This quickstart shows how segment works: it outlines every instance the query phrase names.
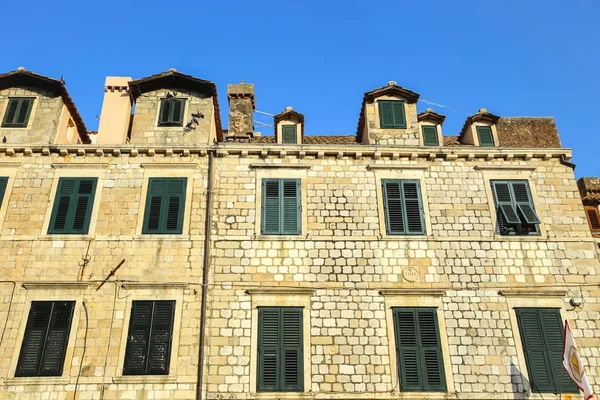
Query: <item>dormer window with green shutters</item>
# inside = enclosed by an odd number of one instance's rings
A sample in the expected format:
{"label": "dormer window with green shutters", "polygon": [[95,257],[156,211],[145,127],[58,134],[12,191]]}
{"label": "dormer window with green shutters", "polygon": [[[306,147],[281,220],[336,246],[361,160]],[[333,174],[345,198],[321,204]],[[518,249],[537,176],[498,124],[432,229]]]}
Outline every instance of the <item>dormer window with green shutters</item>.
{"label": "dormer window with green shutters", "polygon": [[133,301],[131,311],[123,371],[123,375],[169,375],[170,364],[175,306],[175,301]]}
{"label": "dormer window with green shutters", "polygon": [[539,234],[539,225],[541,221],[535,210],[528,182],[524,180],[493,180],[491,183],[495,203],[497,218],[497,232],[502,235],[518,235]]}
{"label": "dormer window with green shutters", "polygon": [[265,235],[299,235],[301,232],[301,198],[300,179],[272,179],[262,179],[262,217],[261,232]]}
{"label": "dormer window with green shutters", "polygon": [[282,143],[285,144],[297,144],[297,126],[295,125],[282,125]]}
{"label": "dormer window with green shutters", "polygon": [[299,307],[258,307],[258,343],[257,392],[300,392],[304,391],[303,340],[303,309]]}
{"label": "dormer window with green shutters", "polygon": [[380,126],[382,128],[406,128],[405,103],[404,101],[396,100],[381,100],[377,102],[379,106]]}
{"label": "dormer window with green shutters", "polygon": [[71,301],[32,301],[29,313],[15,375],[15,377],[62,376],[65,357],[71,326],[75,302]]}
{"label": "dormer window with green shutters", "polygon": [[494,138],[491,127],[487,126],[478,126],[477,125],[476,130],[478,136],[479,146],[495,146]]}
{"label": "dormer window with green shutters", "polygon": [[177,98],[171,97],[173,98],[161,99],[158,126],[164,127],[175,126],[183,126],[183,120],[185,108],[185,99]]}
{"label": "dormer window with green shutters", "polygon": [[562,363],[563,353],[563,324],[560,309],[544,308],[515,308],[517,319],[532,392],[543,393],[578,393],[578,389],[566,372]]}
{"label": "dormer window with green shutters", "polygon": [[387,235],[425,235],[425,228],[423,206],[419,181],[413,180],[382,180],[382,190],[386,229]]}
{"label": "dormer window with green shutters", "polygon": [[48,231],[48,234],[87,234],[89,228],[96,188],[97,178],[60,178],[54,203]]}
{"label": "dormer window with green shutters", "polygon": [[0,209],[2,206],[3,202],[5,193],[7,188],[8,182],[8,177],[0,177]]}
{"label": "dormer window with green shutters", "polygon": [[145,234],[181,234],[183,229],[183,224],[185,204],[185,195],[187,183],[187,178],[149,178],[148,188],[142,233]]}
{"label": "dormer window with green shutters", "polygon": [[3,128],[23,128],[27,127],[33,104],[35,98],[9,98],[7,107],[6,107],[2,125]]}
{"label": "dormer window with green shutters", "polygon": [[400,389],[404,392],[446,392],[446,385],[443,358],[439,334],[436,308],[408,308],[400,307],[392,309],[393,313],[396,349],[396,356]]}
{"label": "dormer window with green shutters", "polygon": [[422,129],[423,143],[426,146],[439,146],[439,144],[437,128],[435,125],[422,125]]}

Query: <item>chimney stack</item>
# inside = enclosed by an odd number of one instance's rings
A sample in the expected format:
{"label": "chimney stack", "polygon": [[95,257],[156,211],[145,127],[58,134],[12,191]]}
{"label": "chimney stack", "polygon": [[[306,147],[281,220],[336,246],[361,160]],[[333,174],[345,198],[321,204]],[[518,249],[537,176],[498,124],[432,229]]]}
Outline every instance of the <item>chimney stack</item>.
{"label": "chimney stack", "polygon": [[255,109],[254,84],[245,84],[243,81],[239,84],[229,84],[227,92],[229,107],[229,119],[228,136],[246,136],[251,137],[253,130],[253,113]]}
{"label": "chimney stack", "polygon": [[105,84],[105,92],[98,131],[97,140],[97,144],[125,144],[127,137],[130,123],[132,107],[132,101],[130,96],[128,83],[133,80],[131,77],[107,77]]}

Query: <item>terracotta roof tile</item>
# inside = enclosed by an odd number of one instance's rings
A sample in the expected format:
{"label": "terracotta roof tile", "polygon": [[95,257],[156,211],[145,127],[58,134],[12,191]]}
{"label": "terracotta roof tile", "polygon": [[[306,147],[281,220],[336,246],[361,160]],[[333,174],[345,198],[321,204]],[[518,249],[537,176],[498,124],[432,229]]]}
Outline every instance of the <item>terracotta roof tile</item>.
{"label": "terracotta roof tile", "polygon": [[[302,144],[358,144],[356,141],[356,136],[352,135],[346,135],[344,136],[304,136]],[[260,136],[254,138],[254,143],[261,143],[270,144],[275,143],[275,138],[272,136]]]}
{"label": "terracotta roof tile", "polygon": [[596,177],[583,177],[578,180],[577,183],[582,200],[585,205],[596,206],[600,203],[600,179]]}
{"label": "terracotta roof tile", "polygon": [[499,140],[500,147],[517,148],[558,148],[562,147],[553,117],[501,117],[496,124]]}

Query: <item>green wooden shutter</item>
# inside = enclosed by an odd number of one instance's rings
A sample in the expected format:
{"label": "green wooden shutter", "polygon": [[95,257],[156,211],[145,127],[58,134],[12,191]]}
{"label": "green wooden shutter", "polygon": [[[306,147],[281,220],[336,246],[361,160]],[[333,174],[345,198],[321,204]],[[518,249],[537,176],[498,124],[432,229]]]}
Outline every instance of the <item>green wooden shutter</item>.
{"label": "green wooden shutter", "polygon": [[402,181],[403,191],[403,196],[405,204],[404,208],[406,220],[406,234],[416,234],[420,235],[425,233],[425,228],[422,204],[420,192],[420,186],[418,181]]}
{"label": "green wooden shutter", "polygon": [[88,232],[94,200],[97,178],[60,178],[55,199],[48,232],[50,234],[85,234]]}
{"label": "green wooden shutter", "polygon": [[297,126],[295,125],[283,125],[282,128],[282,143],[287,144],[297,144]]}
{"label": "green wooden shutter", "polygon": [[393,126],[396,128],[406,128],[405,105],[404,101],[392,101],[392,108],[394,120]]}
{"label": "green wooden shutter", "polygon": [[8,177],[0,177],[0,207],[1,209],[8,182]]}
{"label": "green wooden shutter", "polygon": [[382,128],[394,128],[394,119],[393,112],[392,103],[388,101],[379,101],[378,104],[379,104],[380,126]]}
{"label": "green wooden shutter", "polygon": [[303,334],[302,330],[303,324],[302,308],[298,308],[286,307],[281,310],[282,340],[282,350],[281,352],[283,364],[279,369],[283,372],[282,383],[282,391],[303,391]]}
{"label": "green wooden shutter", "polygon": [[149,178],[148,188],[142,233],[145,234],[181,234],[183,229],[183,224],[185,205],[185,195],[187,183],[187,178]]}
{"label": "green wooden shutter", "polygon": [[60,302],[42,301],[40,302],[32,302],[26,327],[15,376],[19,377],[32,376],[62,376],[64,361],[72,319],[75,301]]}
{"label": "green wooden shutter", "polygon": [[150,375],[169,375],[169,369],[172,339],[173,322],[175,307],[175,301],[155,301],[154,306],[151,330],[148,354],[147,368],[146,373]]}
{"label": "green wooden shutter", "polygon": [[283,193],[281,209],[282,213],[281,220],[283,225],[280,231],[281,234],[295,235],[300,234],[301,222],[301,208],[300,185],[300,180],[296,179],[282,179],[280,182],[280,193]]}
{"label": "green wooden shutter", "polygon": [[148,346],[150,339],[151,325],[152,321],[153,301],[133,301],[132,304],[127,341],[125,358],[123,371],[123,375],[144,375],[146,371],[148,351]]}
{"label": "green wooden shutter", "polygon": [[29,118],[31,111],[34,99],[32,98],[10,98],[3,121],[2,126],[5,127],[27,127]]}
{"label": "green wooden shutter", "polygon": [[477,126],[476,129],[479,141],[479,145],[482,146],[493,146],[495,145],[493,135],[491,128],[492,127],[482,126]]}
{"label": "green wooden shutter", "polygon": [[384,211],[386,219],[386,230],[388,235],[404,235],[402,234],[420,235],[425,234],[425,227],[422,202],[419,181],[382,180],[382,191],[384,203]]}
{"label": "green wooden shutter", "polygon": [[171,113],[172,102],[168,99],[162,99],[161,102],[159,114],[159,126],[168,124],[169,122],[169,117]]}
{"label": "green wooden shutter", "polygon": [[400,234],[405,234],[404,204],[403,203],[401,185],[400,181],[386,181],[382,181],[382,189],[384,204],[384,209],[386,220],[386,230],[389,235]]}
{"label": "green wooden shutter", "polygon": [[279,309],[271,307],[260,307],[259,312],[258,342],[257,391],[262,392],[271,392],[278,391],[279,376],[280,370],[279,366],[281,357],[280,350],[281,347],[280,342]]}
{"label": "green wooden shutter", "polygon": [[277,179],[262,179],[262,234],[279,234],[281,222],[280,213],[280,181]]}
{"label": "green wooden shutter", "polygon": [[520,222],[514,203],[511,191],[510,182],[508,181],[492,181],[492,187],[494,194],[498,214],[502,217],[499,221],[502,226],[500,227],[504,229],[506,224],[519,224]]}
{"label": "green wooden shutter", "polygon": [[159,119],[158,126],[182,126],[183,122],[185,107],[185,99],[170,98],[168,99],[161,99],[161,103],[159,113]]}
{"label": "green wooden shutter", "polygon": [[563,333],[562,321],[559,309],[516,308],[516,313],[531,386],[534,392],[545,393],[578,393],[576,388],[562,367]]}
{"label": "green wooden shutter", "polygon": [[183,121],[184,108],[185,104],[185,100],[181,99],[176,99],[174,100],[173,100],[171,121],[170,122],[175,125],[182,125]]}
{"label": "green wooden shutter", "polygon": [[525,223],[530,224],[540,224],[541,222],[534,209],[532,199],[530,195],[529,186],[526,181],[511,181],[512,190],[517,208],[519,212],[519,216]]}
{"label": "green wooden shutter", "polygon": [[442,354],[435,308],[393,308],[396,345],[396,352],[400,384],[402,391],[445,391],[446,387]]}
{"label": "green wooden shutter", "polygon": [[423,125],[422,128],[423,140],[423,144],[426,146],[438,146],[439,144],[437,131],[437,127],[435,126]]}

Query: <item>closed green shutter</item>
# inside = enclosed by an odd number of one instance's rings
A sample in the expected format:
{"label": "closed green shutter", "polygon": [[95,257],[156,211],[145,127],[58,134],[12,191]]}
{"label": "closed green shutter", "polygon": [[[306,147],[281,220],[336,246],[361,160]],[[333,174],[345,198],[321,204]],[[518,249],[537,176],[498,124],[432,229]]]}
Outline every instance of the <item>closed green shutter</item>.
{"label": "closed green shutter", "polygon": [[289,235],[296,235],[301,233],[301,206],[300,183],[300,179],[262,179],[262,234],[270,235],[276,235],[280,234]]}
{"label": "closed green shutter", "polygon": [[55,199],[48,234],[84,234],[88,233],[97,182],[97,178],[60,178]]}
{"label": "closed green shutter", "polygon": [[7,186],[8,182],[8,177],[0,177],[0,208],[2,207],[3,201]]}
{"label": "closed green shutter", "polygon": [[426,146],[438,146],[439,144],[438,136],[437,131],[437,127],[435,126],[423,125],[422,128],[423,140],[423,144]]}
{"label": "closed green shutter", "polygon": [[562,320],[559,309],[516,308],[516,313],[532,391],[540,393],[578,393],[577,389],[567,374],[562,364],[563,342],[563,329]]}
{"label": "closed green shutter", "polygon": [[378,101],[380,120],[380,128],[406,128],[405,105],[404,101],[388,100],[382,100]]}
{"label": "closed green shutter", "polygon": [[542,222],[537,215],[535,210],[527,181],[517,180],[508,180],[504,181],[492,180],[491,183],[497,212],[499,233],[505,235],[520,235],[539,232],[537,225]]}
{"label": "closed green shutter", "polygon": [[32,302],[26,327],[18,363],[15,374],[16,377],[37,376],[62,376],[64,361],[71,325],[75,302],[71,301],[54,302],[50,301],[42,301],[40,302]]}
{"label": "closed green shutter", "polygon": [[382,190],[387,234],[392,235],[421,235],[425,234],[425,227],[422,202],[420,190],[420,185],[418,181],[402,180],[382,180]]}
{"label": "closed green shutter", "polygon": [[303,392],[303,335],[302,331],[303,325],[303,309],[296,307],[259,307],[259,314],[257,382],[257,392]]}
{"label": "closed green shutter", "polygon": [[183,229],[183,224],[185,204],[185,195],[187,184],[187,178],[149,178],[148,188],[142,233],[145,234],[181,234]]}
{"label": "closed green shutter", "polygon": [[282,143],[285,144],[297,144],[297,129],[296,125],[283,125],[282,128]]}
{"label": "closed green shutter", "polygon": [[161,99],[161,103],[159,113],[159,117],[158,126],[183,126],[183,121],[185,106],[186,99],[170,98],[168,99]]}
{"label": "closed green shutter", "polygon": [[29,118],[33,104],[34,98],[10,98],[3,121],[2,127],[27,127]]}
{"label": "closed green shutter", "polygon": [[168,375],[170,362],[175,301],[133,301],[132,304],[124,366],[122,375]]}
{"label": "closed green shutter", "polygon": [[492,131],[491,127],[483,126],[477,126],[476,129],[479,141],[479,145],[482,146],[493,146],[495,145]]}
{"label": "closed green shutter", "polygon": [[422,392],[445,391],[446,387],[442,352],[439,335],[439,330],[436,316],[437,312],[435,308],[393,308],[397,362],[401,391],[417,391]]}

